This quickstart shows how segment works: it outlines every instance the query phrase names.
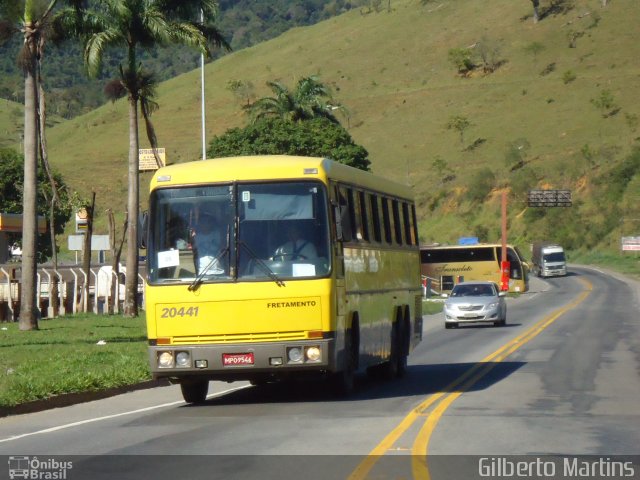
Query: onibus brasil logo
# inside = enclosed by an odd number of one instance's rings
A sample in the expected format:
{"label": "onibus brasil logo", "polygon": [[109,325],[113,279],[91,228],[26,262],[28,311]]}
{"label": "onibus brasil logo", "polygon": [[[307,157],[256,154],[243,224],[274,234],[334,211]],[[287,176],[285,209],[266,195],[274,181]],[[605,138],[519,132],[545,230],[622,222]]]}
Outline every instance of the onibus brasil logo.
{"label": "onibus brasil logo", "polygon": [[12,480],[18,478],[38,480],[67,480],[67,471],[72,469],[72,462],[68,461],[61,461],[54,459],[38,459],[38,457],[20,456],[9,456],[8,462],[9,476]]}

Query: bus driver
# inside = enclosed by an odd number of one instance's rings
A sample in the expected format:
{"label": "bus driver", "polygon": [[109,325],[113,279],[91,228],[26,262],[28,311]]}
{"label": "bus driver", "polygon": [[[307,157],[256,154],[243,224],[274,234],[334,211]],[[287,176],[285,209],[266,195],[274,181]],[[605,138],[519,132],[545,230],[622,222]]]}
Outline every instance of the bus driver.
{"label": "bus driver", "polygon": [[287,260],[303,260],[316,259],[318,255],[315,245],[311,242],[302,238],[299,225],[291,224],[287,229],[287,233],[288,241],[277,248],[271,260],[278,260],[282,261]]}
{"label": "bus driver", "polygon": [[223,233],[215,217],[211,213],[203,212],[200,216],[197,226],[193,232],[194,252],[198,274],[202,273],[206,268],[206,273],[219,275],[225,273],[220,260],[215,258],[221,254],[223,243]]}

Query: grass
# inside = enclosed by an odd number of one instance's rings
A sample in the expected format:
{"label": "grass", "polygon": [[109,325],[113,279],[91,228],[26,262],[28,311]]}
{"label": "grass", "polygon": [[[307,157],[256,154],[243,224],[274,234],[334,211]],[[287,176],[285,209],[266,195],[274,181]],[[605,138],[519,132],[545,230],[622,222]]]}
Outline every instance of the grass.
{"label": "grass", "polygon": [[21,136],[23,131],[24,115],[23,105],[4,99],[0,99],[0,148],[12,148],[19,150],[21,146]]}
{"label": "grass", "polygon": [[62,394],[95,391],[137,383],[151,379],[147,361],[147,344],[144,317],[132,318],[84,314],[71,317],[41,320],[37,331],[22,332],[18,328],[18,323],[0,323],[0,408],[13,406],[31,401],[45,399]]}
{"label": "grass", "polygon": [[590,251],[588,252],[570,252],[567,254],[569,263],[574,263],[586,265],[598,266],[610,269],[640,281],[640,252],[621,252],[617,253],[597,251]]}
{"label": "grass", "polygon": [[423,315],[430,315],[442,312],[443,308],[443,301],[436,299],[432,299],[428,300],[423,300],[422,305],[422,311]]}

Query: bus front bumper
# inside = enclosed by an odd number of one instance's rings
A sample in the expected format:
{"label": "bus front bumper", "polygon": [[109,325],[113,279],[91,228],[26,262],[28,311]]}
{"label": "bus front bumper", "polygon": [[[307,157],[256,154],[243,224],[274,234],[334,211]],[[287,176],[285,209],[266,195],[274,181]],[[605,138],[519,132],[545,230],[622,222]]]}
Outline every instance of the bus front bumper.
{"label": "bus front bumper", "polygon": [[166,378],[173,379],[196,376],[229,381],[253,379],[257,377],[287,375],[298,373],[327,372],[333,370],[335,354],[335,342],[332,338],[289,342],[271,342],[244,344],[226,344],[149,346],[149,359],[151,372],[154,379]]}

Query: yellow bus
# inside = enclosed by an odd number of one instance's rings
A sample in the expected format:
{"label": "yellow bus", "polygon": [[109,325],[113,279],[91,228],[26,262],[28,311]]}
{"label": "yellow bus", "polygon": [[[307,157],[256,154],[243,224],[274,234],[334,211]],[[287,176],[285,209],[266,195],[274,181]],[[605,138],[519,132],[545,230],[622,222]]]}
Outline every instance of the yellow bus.
{"label": "yellow bus", "polygon": [[151,180],[149,210],[145,220],[147,259],[146,308],[150,366],[154,378],[166,378],[180,384],[185,401],[199,404],[207,398],[209,380],[237,381],[246,380],[258,384],[290,377],[317,375],[328,378],[336,391],[346,395],[352,390],[355,372],[382,370],[389,378],[405,373],[407,356],[422,336],[420,257],[414,203],[407,187],[372,174],[322,158],[283,156],[248,156],[191,162],[160,168]]}
{"label": "yellow bus", "polygon": [[[492,281],[500,286],[502,277],[501,266],[501,244],[473,244],[471,245],[448,245],[424,246],[420,248],[421,253],[422,275],[439,283],[441,292],[450,292],[454,285],[462,281],[483,280]],[[529,266],[517,247],[507,245],[507,259],[510,263],[509,278],[509,292],[526,292],[529,288]]]}

